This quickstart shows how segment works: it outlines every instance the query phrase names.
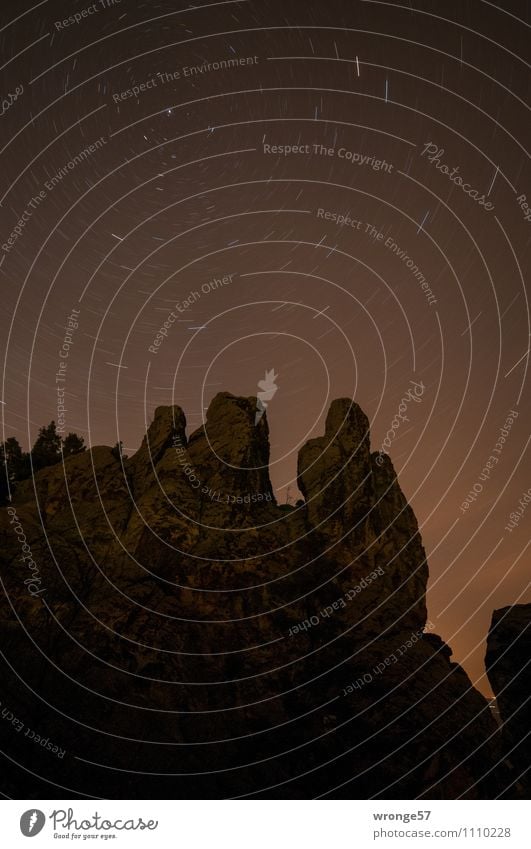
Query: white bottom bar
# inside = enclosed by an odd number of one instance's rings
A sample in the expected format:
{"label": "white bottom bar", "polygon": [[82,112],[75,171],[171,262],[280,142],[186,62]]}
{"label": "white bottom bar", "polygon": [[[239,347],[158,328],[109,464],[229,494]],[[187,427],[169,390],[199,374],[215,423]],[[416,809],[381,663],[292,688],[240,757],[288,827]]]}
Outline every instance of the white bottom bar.
{"label": "white bottom bar", "polygon": [[[531,842],[526,814],[527,803],[516,801],[263,801],[153,801],[149,800],[87,801],[9,801],[0,802],[1,844],[6,847],[93,845],[195,849],[334,849],[362,849],[381,846],[414,848],[435,847],[499,847],[503,849],[529,849]],[[33,836],[36,844],[27,844]]]}

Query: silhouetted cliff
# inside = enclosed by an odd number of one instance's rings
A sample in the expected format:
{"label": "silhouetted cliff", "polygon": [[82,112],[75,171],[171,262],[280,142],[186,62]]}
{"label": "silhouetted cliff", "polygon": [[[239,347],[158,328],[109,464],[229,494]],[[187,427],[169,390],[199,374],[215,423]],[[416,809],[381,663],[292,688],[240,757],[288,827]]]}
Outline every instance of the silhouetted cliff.
{"label": "silhouetted cliff", "polygon": [[503,724],[503,733],[504,753],[512,769],[513,785],[513,795],[521,790],[528,799],[531,787],[531,604],[511,606],[494,611],[487,641],[486,665],[488,677],[494,691]]}
{"label": "silhouetted cliff", "polygon": [[[296,508],[276,505],[270,482],[267,416],[255,426],[256,399],[221,393],[211,402],[205,425],[186,438],[184,412],[178,407],[159,408],[139,451],[123,463],[107,447],[95,447],[41,472],[21,485],[11,509],[2,511],[3,587],[0,631],[4,653],[2,702],[16,718],[58,743],[66,753],[60,760],[3,722],[4,749],[16,761],[4,792],[46,798],[91,795],[122,798],[267,796],[280,797],[491,798],[507,784],[497,727],[486,702],[427,621],[425,598],[428,569],[416,519],[399,486],[390,458],[370,453],[368,419],[357,405],[346,398],[332,402],[323,436],[309,441],[299,452],[298,481],[305,502]],[[22,529],[32,562],[23,561],[17,522]],[[23,584],[30,572],[35,584]]]}

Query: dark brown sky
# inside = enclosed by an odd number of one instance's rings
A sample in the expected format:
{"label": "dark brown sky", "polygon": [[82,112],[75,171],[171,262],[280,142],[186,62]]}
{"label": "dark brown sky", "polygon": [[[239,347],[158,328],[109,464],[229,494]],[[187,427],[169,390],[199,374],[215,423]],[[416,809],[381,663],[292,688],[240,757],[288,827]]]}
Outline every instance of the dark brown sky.
{"label": "dark brown sky", "polygon": [[[202,3],[191,9],[177,2],[33,3],[3,1],[2,240],[3,439],[14,434],[27,446],[39,426],[57,416],[57,374],[68,315],[80,310],[66,367],[66,429],[80,432],[91,445],[122,440],[131,454],[158,404],[178,403],[185,409],[190,431],[201,424],[204,408],[219,390],[254,396],[267,368],[276,370],[278,390],[267,411],[272,435],[272,478],[279,500],[295,495],[296,452],[303,441],[322,432],[324,415],[333,397],[353,396],[371,419],[373,449],[379,449],[413,379],[426,387],[420,403],[409,402],[389,452],[419,520],[430,563],[429,616],[480,688],[485,637],[493,608],[530,599],[528,543],[531,507],[510,532],[506,525],[531,483],[528,458],[528,396],[529,309],[524,283],[529,267],[531,185],[529,157],[529,3],[523,2],[362,2],[352,0]],[[465,512],[460,507],[482,474],[511,410],[519,413],[475,500]],[[178,316],[156,354],[149,350],[172,309]],[[450,179],[458,174],[489,210]],[[433,294],[431,304],[413,270],[423,274]],[[205,292],[209,281],[231,275],[230,282]],[[357,223],[340,226],[327,213],[347,216]],[[274,145],[301,149],[288,155],[271,151]],[[144,88],[135,96],[122,96],[135,86]],[[423,150],[439,151],[432,163]]]}

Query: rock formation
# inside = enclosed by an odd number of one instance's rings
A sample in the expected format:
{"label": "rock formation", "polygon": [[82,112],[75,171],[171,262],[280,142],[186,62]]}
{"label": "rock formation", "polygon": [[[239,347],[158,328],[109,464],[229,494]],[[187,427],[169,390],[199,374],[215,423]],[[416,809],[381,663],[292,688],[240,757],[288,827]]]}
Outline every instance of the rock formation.
{"label": "rock formation", "polygon": [[[61,761],[2,721],[3,748],[14,761],[5,792],[13,796],[45,798],[93,795],[114,798],[334,797],[339,798],[492,798],[507,783],[497,727],[483,698],[427,623],[425,596],[428,568],[416,520],[401,490],[389,457],[371,454],[367,419],[357,404],[346,398],[332,402],[323,436],[309,441],[299,452],[298,482],[305,501],[296,508],[276,505],[270,482],[267,415],[255,425],[256,399],[221,393],[210,403],[205,424],[187,438],[185,416],[180,407],[158,408],[140,449],[129,460],[119,461],[107,447],[96,447],[41,472],[19,487],[10,512],[2,510],[0,529],[4,593],[0,615],[3,660],[2,707],[67,752]],[[24,583],[26,572],[12,511],[23,530],[43,591],[33,596]]]}
{"label": "rock formation", "polygon": [[503,725],[504,754],[512,769],[512,781],[509,795],[516,795],[520,792],[528,799],[531,785],[531,604],[511,606],[494,611],[487,641],[486,668],[489,680],[493,688]]}

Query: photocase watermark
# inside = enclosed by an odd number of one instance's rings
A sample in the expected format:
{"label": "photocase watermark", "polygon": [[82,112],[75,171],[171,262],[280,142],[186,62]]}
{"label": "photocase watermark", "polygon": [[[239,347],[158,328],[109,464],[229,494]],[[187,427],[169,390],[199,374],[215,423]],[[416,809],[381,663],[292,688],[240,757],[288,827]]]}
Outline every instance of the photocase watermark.
{"label": "photocase watermark", "polygon": [[178,457],[178,461],[181,468],[193,489],[200,490],[201,494],[205,495],[212,501],[221,502],[227,504],[239,504],[239,505],[264,502],[272,502],[274,496],[269,492],[257,492],[235,495],[230,494],[215,490],[203,483],[199,475],[189,459],[187,452],[180,435],[176,434],[171,441]]}
{"label": "photocase watermark", "polygon": [[159,824],[158,820],[151,819],[145,820],[140,816],[127,818],[123,816],[115,820],[108,819],[97,811],[89,817],[75,814],[73,808],[63,809],[54,809],[48,816],[39,809],[31,808],[24,812],[20,818],[20,830],[25,837],[35,837],[44,827],[48,818],[54,833],[53,838],[77,840],[98,839],[105,840],[116,839],[122,832],[145,831],[155,831]]}
{"label": "photocase watermark", "polygon": [[248,66],[258,64],[259,60],[257,55],[244,57],[224,59],[218,60],[211,63],[205,62],[197,66],[183,66],[182,71],[182,76],[186,78],[200,75],[214,71],[232,69],[243,66]]}
{"label": "photocase watermark", "polygon": [[148,351],[154,354],[158,354],[160,347],[166,339],[173,324],[195,304],[200,300],[202,296],[223,288],[231,284],[235,274],[234,273],[218,278],[215,277],[201,285],[201,291],[197,290],[190,291],[188,295],[184,300],[176,302],[172,311],[170,311],[166,319],[157,332],[153,340],[152,345],[148,346]]}
{"label": "photocase watermark", "polygon": [[42,189],[39,193],[31,198],[5,243],[2,244],[2,248],[5,254],[9,253],[12,249],[17,241],[22,235],[27,224],[35,211],[45,199],[48,194]]}
{"label": "photocase watermark", "polygon": [[323,220],[332,222],[341,227],[346,226],[360,231],[364,225],[364,222],[360,220],[351,218],[349,214],[341,213],[334,211],[325,210],[324,208],[318,208],[316,212],[316,217]]}
{"label": "photocase watermark", "polygon": [[429,620],[422,629],[412,633],[409,639],[393,652],[385,657],[385,659],[377,664],[370,672],[365,673],[343,689],[342,694],[344,696],[351,694],[354,690],[360,690],[384,672],[392,665],[396,663],[406,652],[422,638],[423,634],[434,629],[435,625]]}
{"label": "photocase watermark", "polygon": [[50,178],[44,182],[45,188],[40,190],[36,195],[31,198],[5,243],[2,244],[2,248],[5,254],[9,253],[23,234],[27,225],[35,212],[47,198],[49,194],[70,172],[94,153],[101,149],[108,141],[102,136],[92,144],[87,146],[71,159]]}
{"label": "photocase watermark", "polygon": [[[420,285],[430,306],[438,303],[425,276],[413,260],[391,237],[387,237],[383,243],[384,247],[394,254],[397,258],[401,260],[413,275]],[[383,234],[377,230],[375,236],[373,227],[369,234],[373,238],[379,240],[383,240]]]}
{"label": "photocase watermark", "polygon": [[372,223],[351,217],[350,214],[318,208],[315,217],[335,224],[341,227],[347,227],[366,235],[376,243],[380,243],[406,265],[420,285],[430,306],[438,303],[425,276],[413,260],[391,237],[387,236]]}
{"label": "photocase watermark", "polygon": [[302,631],[306,631],[319,624],[322,619],[330,617],[334,612],[347,607],[347,602],[351,601],[379,577],[385,574],[383,567],[379,567],[370,573],[356,585],[347,591],[340,597],[320,611],[319,614],[315,614],[303,621],[293,626],[289,630],[289,636],[296,635]]}
{"label": "photocase watermark", "polygon": [[74,342],[74,335],[79,326],[78,320],[81,310],[73,308],[67,319],[65,329],[65,334],[59,354],[60,359],[58,369],[55,375],[56,391],[57,423],[56,430],[58,434],[65,434],[65,417],[67,410],[65,403],[65,393],[66,373],[68,365],[67,360],[70,354],[70,349]]}
{"label": "photocase watermark", "polygon": [[3,721],[12,726],[17,733],[21,733],[25,728],[24,737],[45,749],[62,760],[64,758],[66,750],[62,749],[49,740],[51,739],[38,734],[17,717],[13,712],[6,707],[3,707],[0,715]]}
{"label": "photocase watermark", "polygon": [[2,100],[0,105],[1,107],[0,115],[6,114],[11,107],[16,101],[19,97],[24,91],[24,87],[22,83],[15,88],[15,91],[12,93],[8,93]]}
{"label": "photocase watermark", "polygon": [[257,65],[260,57],[255,56],[235,57],[227,59],[220,59],[213,62],[205,62],[200,65],[192,66],[184,66],[173,71],[166,71],[158,72],[143,82],[113,94],[112,97],[115,104],[133,98],[137,98],[148,91],[183,79],[187,79],[222,70],[229,70],[245,66]]}
{"label": "photocase watermark", "polygon": [[72,171],[79,165],[86,161],[89,157],[100,150],[108,141],[101,135],[96,141],[84,148],[79,152],[63,166],[49,179],[45,181],[44,185],[49,193]]}
{"label": "photocase watermark", "polygon": [[258,382],[257,405],[255,416],[255,427],[259,423],[267,409],[269,401],[273,398],[276,393],[278,388],[275,382],[278,376],[273,369],[270,370],[265,372],[265,378]]}
{"label": "photocase watermark", "polygon": [[525,491],[519,501],[519,507],[512,512],[509,517],[510,520],[505,527],[506,530],[512,533],[512,530],[517,527],[529,503],[531,503],[531,488]]}
{"label": "photocase watermark", "polygon": [[376,171],[382,170],[388,173],[392,173],[393,165],[384,159],[380,159],[373,155],[351,150],[343,146],[338,148],[332,147],[317,143],[293,144],[272,144],[262,142],[263,153],[267,155],[287,156],[296,155],[309,155],[340,159],[347,161],[351,164],[369,168]]}
{"label": "photocase watermark", "polygon": [[477,499],[484,489],[483,483],[490,479],[491,472],[498,463],[506,441],[508,437],[513,424],[519,413],[511,409],[502,428],[500,428],[498,439],[477,480],[459,508],[464,514]]}
{"label": "photocase watermark", "polygon": [[20,829],[23,835],[27,837],[33,837],[40,833],[46,822],[46,818],[43,812],[38,809],[30,809],[22,814],[20,821]]}
{"label": "photocase watermark", "polygon": [[430,141],[426,143],[420,156],[427,156],[428,161],[433,165],[455,185],[459,187],[464,193],[470,197],[480,206],[484,208],[487,212],[491,212],[494,208],[493,202],[488,201],[484,193],[480,195],[479,190],[473,188],[470,184],[465,182],[459,173],[460,167],[455,165],[452,169],[441,160],[445,152],[443,148],[439,148],[438,145]]}
{"label": "photocase watermark", "polygon": [[407,411],[409,403],[420,403],[425,390],[423,382],[417,383],[416,381],[410,380],[413,388],[410,387],[407,392],[402,398],[399,405],[398,410],[391,423],[391,427],[388,431],[376,458],[376,463],[381,466],[384,462],[384,458],[396,436],[396,432],[399,428],[402,421],[409,422],[409,418],[405,414]]}
{"label": "photocase watermark", "polygon": [[531,222],[531,206],[527,202],[527,196],[524,194],[520,194],[517,198],[517,202],[520,209],[526,222]]}
{"label": "photocase watermark", "polygon": [[23,562],[31,572],[31,577],[26,578],[24,581],[30,595],[34,597],[38,597],[47,590],[41,586],[42,580],[39,568],[33,558],[30,545],[29,545],[22,525],[15,509],[10,507],[6,511],[11,517],[10,523],[13,527],[14,532],[17,534],[23,552],[21,558]]}
{"label": "photocase watermark", "polygon": [[[117,837],[111,832],[156,830],[158,826],[158,821],[152,819],[144,821],[142,817],[128,818],[122,818],[115,820],[106,819],[96,811],[90,818],[75,817],[73,808],[66,809],[55,809],[49,816],[55,832],[62,830],[69,833],[65,834],[53,835],[61,837],[82,837],[75,832],[106,832],[108,836]],[[90,837],[100,837],[106,840],[106,835],[89,834]],[[83,838],[87,837],[84,833]]]}
{"label": "photocase watermark", "polygon": [[98,0],[89,6],[61,21],[55,21],[54,24],[56,31],[60,31],[73,25],[77,25],[87,18],[101,11],[120,5],[121,0]]}

